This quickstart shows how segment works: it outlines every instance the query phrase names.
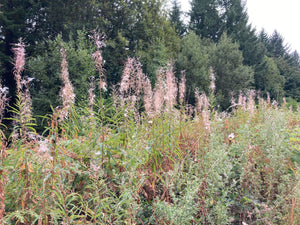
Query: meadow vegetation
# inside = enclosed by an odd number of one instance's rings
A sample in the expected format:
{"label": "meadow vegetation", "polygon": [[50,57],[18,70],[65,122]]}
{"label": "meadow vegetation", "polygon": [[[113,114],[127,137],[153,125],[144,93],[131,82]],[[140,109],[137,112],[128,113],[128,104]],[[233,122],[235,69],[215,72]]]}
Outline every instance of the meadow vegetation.
{"label": "meadow vegetation", "polygon": [[216,104],[214,70],[210,70],[210,88],[208,93],[201,93],[195,88],[195,106],[186,104],[186,79],[183,72],[180,78],[175,77],[172,62],[156,71],[156,84],[152,87],[150,80],[143,72],[141,63],[136,58],[128,58],[122,76],[121,83],[108,95],[104,74],[100,35],[93,35],[98,48],[93,55],[95,67],[99,74],[98,79],[91,79],[90,88],[86,94],[87,104],[76,104],[74,90],[69,78],[66,51],[61,46],[61,77],[60,106],[53,109],[53,114],[42,117],[46,125],[41,135],[35,131],[36,121],[31,112],[30,79],[22,76],[25,63],[25,47],[21,40],[14,48],[14,77],[17,85],[16,90],[17,100],[15,105],[7,106],[7,88],[0,87],[0,118],[2,122],[5,109],[10,112],[13,128],[8,134],[3,124],[1,133],[0,192],[0,224],[9,224],[186,224],[298,224],[300,211],[299,205],[300,117],[299,109],[294,110],[283,101],[281,105],[269,98],[264,100],[257,91],[251,90],[246,94],[241,93],[237,99],[232,98],[231,106],[223,112],[218,111]]}

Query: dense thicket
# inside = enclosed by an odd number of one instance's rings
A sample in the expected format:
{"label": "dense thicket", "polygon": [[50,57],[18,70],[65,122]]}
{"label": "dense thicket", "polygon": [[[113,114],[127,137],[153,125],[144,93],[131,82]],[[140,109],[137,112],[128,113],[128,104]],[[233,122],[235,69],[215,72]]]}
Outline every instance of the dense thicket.
{"label": "dense thicket", "polygon": [[285,96],[296,99],[300,98],[300,67],[299,56],[297,52],[292,52],[284,42],[284,38],[276,31],[270,35],[262,31],[258,33],[249,23],[245,4],[240,0],[192,0],[188,23],[183,23],[183,14],[177,0],[170,1],[172,7],[166,7],[167,0],[114,0],[89,0],[85,1],[71,0],[22,0],[3,0],[1,4],[0,23],[0,72],[4,85],[10,88],[10,95],[14,96],[14,81],[12,77],[11,50],[12,44],[22,37],[26,43],[28,65],[24,74],[35,78],[33,89],[33,106],[38,114],[46,114],[50,109],[50,105],[57,106],[57,95],[60,83],[58,78],[60,57],[59,48],[65,45],[70,66],[70,78],[76,89],[78,102],[82,100],[87,92],[89,78],[97,75],[96,71],[92,66],[91,55],[95,49],[89,36],[94,29],[103,33],[105,46],[103,50],[104,64],[109,89],[119,83],[126,58],[130,56],[138,57],[143,65],[143,70],[149,77],[153,86],[156,79],[156,70],[170,62],[174,63],[177,74],[185,69],[187,80],[188,90],[187,101],[193,104],[195,87],[201,92],[207,92],[209,83],[210,67],[215,70],[217,90],[217,103],[224,108],[228,105],[232,94],[237,94],[240,90],[255,89],[260,90],[263,95],[269,94],[274,98],[278,100]]}

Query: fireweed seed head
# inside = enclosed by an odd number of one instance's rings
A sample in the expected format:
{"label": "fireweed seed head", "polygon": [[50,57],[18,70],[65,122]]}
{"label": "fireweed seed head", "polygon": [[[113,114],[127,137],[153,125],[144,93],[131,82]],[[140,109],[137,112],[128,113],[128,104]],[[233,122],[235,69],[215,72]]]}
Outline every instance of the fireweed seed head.
{"label": "fireweed seed head", "polygon": [[63,121],[68,115],[69,108],[75,103],[75,95],[73,87],[69,79],[68,64],[66,58],[65,48],[64,50],[63,46],[60,51],[61,53],[62,58],[61,67],[61,76],[63,84],[63,87],[61,88],[60,95],[62,99],[63,103],[62,109],[59,115],[61,121]]}
{"label": "fireweed seed head", "polygon": [[214,94],[216,89],[215,80],[216,80],[213,69],[214,68],[210,67],[210,81],[211,79],[210,87],[211,93]]}
{"label": "fireweed seed head", "polygon": [[186,84],[185,71],[181,71],[181,79],[179,85],[179,100],[180,104],[183,104],[186,92]]}
{"label": "fireweed seed head", "polygon": [[173,69],[173,65],[171,64],[169,64],[165,73],[166,75],[166,85],[167,89],[166,96],[166,104],[168,108],[169,109],[170,109],[174,106],[176,102],[177,92],[177,84]]}
{"label": "fireweed seed head", "polygon": [[21,38],[20,38],[18,43],[14,44],[12,50],[14,54],[14,63],[13,61],[14,68],[13,72],[17,86],[18,91],[20,91],[22,87],[21,84],[21,74],[24,69],[25,63],[25,45]]}

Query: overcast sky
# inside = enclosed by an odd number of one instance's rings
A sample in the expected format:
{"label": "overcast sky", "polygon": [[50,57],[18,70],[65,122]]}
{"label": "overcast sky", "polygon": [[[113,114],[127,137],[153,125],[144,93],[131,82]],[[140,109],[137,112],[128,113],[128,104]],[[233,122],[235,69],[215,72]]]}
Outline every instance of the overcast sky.
{"label": "overcast sky", "polygon": [[[275,29],[284,37],[286,43],[290,44],[292,50],[297,50],[300,54],[300,11],[299,13],[300,5],[300,0],[247,0],[246,9],[247,7],[249,18],[249,22],[260,31],[263,27],[267,33],[272,34]],[[179,0],[183,11],[190,11],[190,0]]]}

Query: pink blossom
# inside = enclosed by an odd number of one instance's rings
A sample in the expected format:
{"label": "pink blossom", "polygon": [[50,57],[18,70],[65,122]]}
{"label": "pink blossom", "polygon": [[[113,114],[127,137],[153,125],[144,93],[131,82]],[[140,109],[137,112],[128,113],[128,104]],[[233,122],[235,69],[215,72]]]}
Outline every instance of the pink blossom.
{"label": "pink blossom", "polygon": [[63,84],[63,87],[61,88],[60,95],[62,99],[63,103],[63,105],[59,116],[61,121],[62,121],[67,117],[69,109],[74,103],[75,101],[75,95],[73,87],[69,79],[68,64],[66,58],[65,48],[64,50],[63,46],[60,51],[61,53],[62,58],[61,67],[61,76]]}
{"label": "pink blossom", "polygon": [[179,100],[180,104],[183,104],[186,92],[186,84],[185,71],[181,71],[181,79],[179,85]]}

